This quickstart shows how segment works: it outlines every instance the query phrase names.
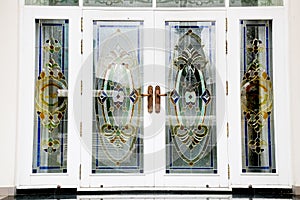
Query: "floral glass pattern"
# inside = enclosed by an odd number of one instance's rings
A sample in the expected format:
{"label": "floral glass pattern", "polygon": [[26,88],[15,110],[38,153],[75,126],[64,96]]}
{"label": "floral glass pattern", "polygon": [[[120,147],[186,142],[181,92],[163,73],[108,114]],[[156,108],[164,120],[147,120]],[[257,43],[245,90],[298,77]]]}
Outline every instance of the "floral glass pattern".
{"label": "floral glass pattern", "polygon": [[242,173],[251,172],[276,173],[274,134],[274,116],[273,105],[272,62],[272,21],[242,20],[241,25],[242,50],[241,53],[241,105],[242,139],[242,157],[243,163]]}
{"label": "floral glass pattern", "polygon": [[142,72],[141,68],[142,64],[142,32],[143,22],[137,21],[94,21],[94,51],[93,88],[94,92],[93,133],[93,148],[92,173],[143,173],[143,103],[141,99],[142,89],[141,85],[142,81],[141,76]]}
{"label": "floral glass pattern", "polygon": [[68,20],[46,20],[36,20],[36,43],[35,94],[34,128],[33,155],[33,173],[67,173],[67,146],[68,100],[68,24]]}
{"label": "floral glass pattern", "polygon": [[25,0],[25,5],[31,5],[48,6],[79,6],[79,0]]}
{"label": "floral glass pattern", "polygon": [[157,7],[225,7],[225,0],[156,0],[156,3]]}
{"label": "floral glass pattern", "polygon": [[84,6],[92,6],[109,7],[152,7],[152,0],[84,0],[83,3]]}
{"label": "floral glass pattern", "polygon": [[215,22],[166,22],[167,36],[166,45],[167,49],[166,66],[168,66],[166,77],[168,81],[167,87],[169,91],[166,103],[167,122],[166,129],[166,148],[167,160],[166,173],[217,173],[216,134],[216,126],[215,119],[216,115],[215,60]]}
{"label": "floral glass pattern", "polygon": [[229,3],[230,1],[230,6],[234,7],[249,6],[283,6],[283,0],[230,0]]}

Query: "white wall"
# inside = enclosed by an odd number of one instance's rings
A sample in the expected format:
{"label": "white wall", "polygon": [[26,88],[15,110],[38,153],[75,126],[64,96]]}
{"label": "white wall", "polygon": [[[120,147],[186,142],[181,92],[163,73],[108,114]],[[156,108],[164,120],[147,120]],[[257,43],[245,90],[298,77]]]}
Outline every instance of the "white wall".
{"label": "white wall", "polygon": [[289,5],[289,44],[290,46],[289,51],[289,55],[290,64],[289,62],[290,76],[290,82],[291,106],[292,140],[292,149],[293,175],[294,179],[293,184],[300,187],[300,128],[299,123],[300,125],[300,14],[299,10],[300,6],[300,0],[290,0]]}
{"label": "white wall", "polygon": [[5,189],[8,187],[13,187],[15,184],[15,162],[17,119],[17,96],[18,64],[18,32],[19,28],[18,19],[19,21],[18,12],[18,0],[0,0],[0,70],[1,68],[0,77],[0,91],[1,95],[0,108],[0,194],[8,194],[12,192]]}

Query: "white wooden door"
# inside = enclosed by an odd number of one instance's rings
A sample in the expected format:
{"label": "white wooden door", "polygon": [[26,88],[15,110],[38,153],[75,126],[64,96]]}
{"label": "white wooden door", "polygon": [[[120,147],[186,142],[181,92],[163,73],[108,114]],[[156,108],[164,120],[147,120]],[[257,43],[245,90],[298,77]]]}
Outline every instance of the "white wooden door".
{"label": "white wooden door", "polygon": [[[83,108],[82,159],[81,164],[82,168],[81,187],[140,187],[150,186],[161,187],[213,188],[228,187],[227,171],[228,167],[226,125],[226,98],[225,93],[226,75],[225,42],[225,11],[178,12],[172,11],[117,11],[83,10],[83,69],[82,73],[83,87]],[[145,88],[136,92],[137,102],[143,101],[143,115],[135,115],[144,122],[136,129],[141,129],[138,136],[142,138],[143,143],[135,143],[135,148],[130,149],[129,157],[123,159],[122,151],[130,140],[126,135],[126,131],[121,131],[121,122],[114,118],[113,114],[119,115],[125,104],[127,98],[129,103],[136,88]],[[124,67],[133,79],[139,79],[131,81],[135,84],[141,81],[138,86],[114,86],[122,82],[124,74],[120,73],[121,69],[112,70],[119,65]],[[131,157],[139,156],[141,162],[137,170],[128,169]],[[189,63],[183,63],[185,67],[176,71],[173,61],[181,58]],[[148,86],[152,86],[153,105],[148,113]],[[177,103],[186,108],[186,112],[175,109]],[[174,56],[175,48],[180,45],[184,48]],[[170,124],[169,117],[177,119],[178,124]],[[136,124],[130,117],[125,123]],[[172,116],[174,109],[182,114]],[[132,111],[139,108],[137,103],[132,101],[135,107]],[[186,84],[183,88],[174,82]],[[184,128],[177,130],[180,124]],[[131,66],[135,61],[137,66]],[[155,89],[161,87],[160,91]],[[174,107],[170,108],[172,102]],[[182,76],[177,80],[173,79]],[[127,87],[131,88],[126,92]],[[183,57],[187,53],[187,57]]]}

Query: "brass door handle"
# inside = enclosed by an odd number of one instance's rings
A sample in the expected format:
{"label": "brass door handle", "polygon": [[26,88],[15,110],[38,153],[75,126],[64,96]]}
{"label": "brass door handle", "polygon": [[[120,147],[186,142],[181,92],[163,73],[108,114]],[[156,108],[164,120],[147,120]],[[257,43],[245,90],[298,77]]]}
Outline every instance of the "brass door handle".
{"label": "brass door handle", "polygon": [[148,86],[147,94],[141,94],[142,97],[147,97],[147,104],[148,112],[151,113],[153,112],[153,88],[150,84],[150,86]]}
{"label": "brass door handle", "polygon": [[156,113],[160,113],[161,105],[160,106],[161,102],[161,97],[163,96],[167,96],[167,94],[161,94],[160,86],[156,86],[155,89],[155,111]]}

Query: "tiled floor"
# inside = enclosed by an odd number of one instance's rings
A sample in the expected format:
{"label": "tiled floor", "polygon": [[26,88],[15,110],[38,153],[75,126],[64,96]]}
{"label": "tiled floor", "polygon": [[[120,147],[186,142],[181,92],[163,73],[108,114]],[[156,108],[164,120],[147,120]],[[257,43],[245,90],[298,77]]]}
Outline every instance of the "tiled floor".
{"label": "tiled floor", "polygon": [[296,200],[300,200],[295,197],[294,198],[290,197],[282,198],[265,198],[261,197],[257,198],[253,197],[234,197],[231,195],[100,195],[102,196],[97,195],[67,196],[38,196],[32,195],[34,196],[25,196],[11,197],[7,197],[3,199],[0,198],[2,200],[14,200],[23,199],[21,200],[28,199],[35,199],[44,200],[48,199],[57,200],[96,200],[130,200],[170,200],[232,200],[230,199],[237,200],[256,200],[254,199],[261,200],[289,200],[287,199]]}

